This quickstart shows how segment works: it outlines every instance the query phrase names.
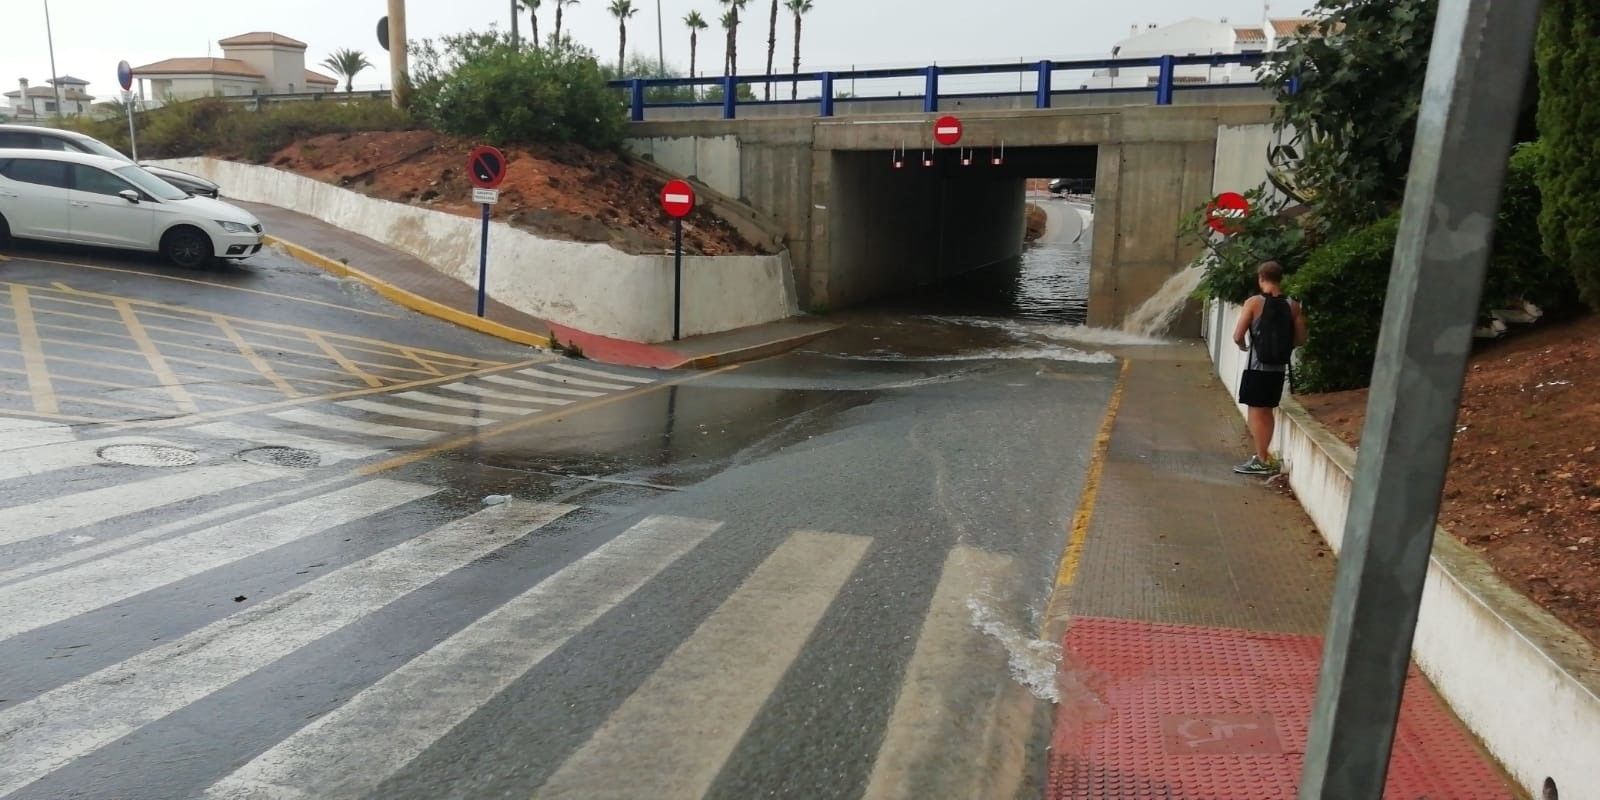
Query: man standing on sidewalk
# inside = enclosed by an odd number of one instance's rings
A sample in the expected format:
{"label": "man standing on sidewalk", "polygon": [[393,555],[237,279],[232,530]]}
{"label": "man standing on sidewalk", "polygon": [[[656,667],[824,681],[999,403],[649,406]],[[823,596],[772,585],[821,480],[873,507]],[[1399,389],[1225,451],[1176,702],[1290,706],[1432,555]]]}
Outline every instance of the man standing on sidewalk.
{"label": "man standing on sidewalk", "polygon": [[1258,283],[1261,293],[1245,301],[1234,332],[1234,341],[1241,350],[1248,352],[1247,364],[1240,381],[1238,401],[1248,407],[1247,422],[1257,452],[1247,461],[1233,468],[1236,473],[1250,475],[1272,475],[1279,469],[1269,452],[1275,429],[1275,409],[1279,406],[1293,349],[1306,341],[1307,327],[1300,305],[1282,293],[1283,267],[1275,261],[1267,261],[1258,267]]}

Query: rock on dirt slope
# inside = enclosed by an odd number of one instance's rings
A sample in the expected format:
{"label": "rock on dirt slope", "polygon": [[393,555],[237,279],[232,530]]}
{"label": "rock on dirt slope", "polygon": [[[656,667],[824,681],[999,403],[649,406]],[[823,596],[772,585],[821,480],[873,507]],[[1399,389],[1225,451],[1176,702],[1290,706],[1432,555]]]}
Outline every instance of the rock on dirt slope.
{"label": "rock on dirt slope", "polygon": [[[508,158],[508,173],[492,218],[549,238],[606,243],[630,253],[664,252],[672,243],[672,226],[658,206],[659,191],[664,182],[655,172],[612,151],[595,151],[572,145],[502,148]],[[471,187],[464,167],[472,142],[428,130],[321,135],[288,146],[270,158],[269,165],[384,199],[476,218],[481,211],[470,199]],[[685,248],[688,253],[706,255],[751,254],[761,252],[725,221],[701,207],[685,221]]]}
{"label": "rock on dirt slope", "polygon": [[[1544,325],[1506,341],[1487,344],[1472,358],[1465,386],[1440,521],[1452,534],[1483,554],[1503,578],[1600,645],[1600,398],[1600,316],[1592,315],[1568,322]],[[1367,399],[1365,390],[1299,397],[1308,410],[1353,446],[1358,443]]]}

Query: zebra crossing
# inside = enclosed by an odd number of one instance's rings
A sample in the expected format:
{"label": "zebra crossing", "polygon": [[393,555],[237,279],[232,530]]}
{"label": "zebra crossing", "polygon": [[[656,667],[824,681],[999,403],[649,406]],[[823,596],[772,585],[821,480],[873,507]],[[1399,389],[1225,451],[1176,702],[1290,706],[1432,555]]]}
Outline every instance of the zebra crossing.
{"label": "zebra crossing", "polygon": [[[519,499],[485,508],[450,505],[439,487],[388,477],[365,478],[250,464],[202,462],[168,475],[62,493],[0,521],[0,667],[44,663],[23,648],[43,634],[111,609],[135,608],[165,589],[267,561],[277,553],[325,538],[406,525],[398,540],[368,551],[346,550],[314,576],[171,637],[147,642],[104,666],[19,697],[5,697],[5,677],[0,688],[0,797],[51,797],[80,763],[114,756],[119,743],[211,702],[243,682],[270,676],[275,665],[365,626],[390,609],[427,601],[440,581],[478,568],[509,550],[583,535],[593,527],[577,504]],[[615,520],[616,531],[412,656],[280,737],[240,743],[181,798],[333,798],[386,796],[385,783],[428,757],[432,747],[469,727],[476,715],[615,613],[660,582],[704,570],[750,531],[717,520],[649,513]],[[748,568],[604,719],[525,787],[528,796],[586,798],[705,797],[834,607],[873,550],[874,537],[834,531],[793,530],[753,554]],[[1007,649],[975,625],[971,603],[1018,578],[1013,557],[956,544],[937,577],[901,677],[887,729],[862,734],[876,751],[867,797],[922,797],[909,775],[928,764],[958,758],[971,742],[960,739],[963,714],[943,688],[987,674],[995,691],[1009,686]],[[31,470],[13,468],[0,479],[0,500],[8,483],[55,479],[67,486],[88,466],[82,441],[28,447]],[[184,432],[224,439],[263,439],[246,424],[219,421]],[[156,507],[179,510],[158,527],[116,526],[117,517]],[[329,451],[323,439],[285,439],[337,459],[361,459],[368,451],[353,446]],[[162,438],[128,437],[129,444],[184,443],[164,430]],[[99,796],[150,796],[113,787]]]}

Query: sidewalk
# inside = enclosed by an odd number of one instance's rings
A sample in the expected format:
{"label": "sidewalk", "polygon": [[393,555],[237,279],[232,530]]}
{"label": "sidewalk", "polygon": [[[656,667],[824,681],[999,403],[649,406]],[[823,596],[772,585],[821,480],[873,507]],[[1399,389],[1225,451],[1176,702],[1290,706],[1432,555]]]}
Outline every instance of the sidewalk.
{"label": "sidewalk", "polygon": [[[1048,796],[1052,800],[1114,800],[1118,798],[1209,798],[1281,800],[1295,797],[1321,653],[1321,634],[1331,595],[1336,562],[1293,497],[1229,470],[1246,455],[1243,424],[1200,347],[1183,344],[1136,356],[1126,371],[1121,404],[1106,453],[1096,509],[1073,573],[1064,574],[1063,694],[1052,742]],[[1463,800],[1520,796],[1413,668],[1402,711],[1385,797]]]}
{"label": "sidewalk", "polygon": [[360,280],[391,299],[419,312],[519,343],[543,347],[550,346],[552,333],[562,347],[576,348],[584,357],[601,362],[639,367],[704,369],[770,356],[797,347],[838,326],[800,317],[721,333],[691,337],[678,342],[646,344],[605,337],[539,319],[490,298],[486,303],[484,320],[476,318],[477,289],[437,271],[413,256],[299,213],[268,205],[231,201],[260,217],[264,226],[297,259],[342,276]]}

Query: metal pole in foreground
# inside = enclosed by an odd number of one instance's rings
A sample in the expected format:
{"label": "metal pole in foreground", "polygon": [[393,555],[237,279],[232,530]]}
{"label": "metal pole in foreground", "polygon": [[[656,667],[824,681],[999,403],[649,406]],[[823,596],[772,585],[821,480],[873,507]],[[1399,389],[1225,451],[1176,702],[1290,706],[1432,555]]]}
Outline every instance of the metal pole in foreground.
{"label": "metal pole in foreground", "polygon": [[1459,400],[1506,165],[1541,4],[1501,0],[1442,0],[1439,8],[1358,461],[1339,562],[1335,592],[1299,794],[1301,800],[1375,800],[1382,797],[1450,450]]}
{"label": "metal pole in foreground", "polygon": [[134,95],[126,90],[123,94],[125,107],[127,112],[130,135],[130,146],[132,158],[136,163],[138,160],[138,156],[135,127],[134,112]]}
{"label": "metal pole in foreground", "polygon": [[397,108],[406,108],[409,100],[408,45],[406,26],[406,0],[388,0],[389,40],[390,44],[389,48],[391,79],[391,94],[392,104]]}
{"label": "metal pole in foreground", "polygon": [[480,264],[477,301],[477,315],[480,319],[485,316],[486,294],[486,271],[490,213],[490,204],[482,202],[482,229],[480,247]]}
{"label": "metal pole in foreground", "polygon": [[681,332],[682,286],[682,227],[683,223],[681,218],[675,218],[674,223],[674,251],[675,255],[674,270],[674,304],[673,341],[679,341]]}
{"label": "metal pole in foreground", "polygon": [[[51,76],[50,82],[54,90],[56,109],[57,116],[64,116],[60,86],[58,82],[59,74],[56,70],[53,45],[53,31],[51,25],[48,0],[44,0],[43,5],[47,30],[47,41],[49,49]],[[26,96],[21,100],[26,101]]]}

